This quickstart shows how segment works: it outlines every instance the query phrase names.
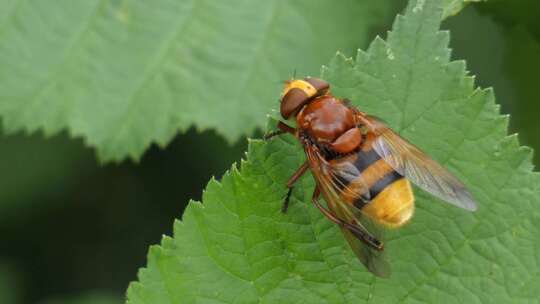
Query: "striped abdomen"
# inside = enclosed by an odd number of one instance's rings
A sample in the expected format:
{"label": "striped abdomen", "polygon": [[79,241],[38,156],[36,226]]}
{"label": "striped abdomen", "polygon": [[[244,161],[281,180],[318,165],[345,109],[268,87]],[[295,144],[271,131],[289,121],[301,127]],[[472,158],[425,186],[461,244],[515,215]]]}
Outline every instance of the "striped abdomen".
{"label": "striped abdomen", "polygon": [[[348,156],[330,161],[333,167],[340,169],[335,170],[338,180],[337,184],[344,190],[340,192],[340,196],[343,201],[353,205],[360,209],[366,214],[378,222],[386,226],[393,227],[397,227],[401,226],[411,218],[414,210],[414,196],[409,181],[392,168],[372,149],[371,140],[367,140],[359,152]],[[368,188],[369,195],[365,192]]]}

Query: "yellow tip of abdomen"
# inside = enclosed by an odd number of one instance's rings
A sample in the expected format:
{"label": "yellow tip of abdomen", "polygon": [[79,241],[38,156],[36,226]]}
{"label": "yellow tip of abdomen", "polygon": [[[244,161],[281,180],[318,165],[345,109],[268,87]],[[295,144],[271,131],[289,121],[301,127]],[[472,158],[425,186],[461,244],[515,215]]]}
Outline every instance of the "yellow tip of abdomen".
{"label": "yellow tip of abdomen", "polygon": [[361,211],[377,222],[389,228],[399,228],[408,222],[412,217],[414,213],[414,197],[411,186],[408,180],[403,178],[386,187],[375,199],[374,199],[363,208]]}

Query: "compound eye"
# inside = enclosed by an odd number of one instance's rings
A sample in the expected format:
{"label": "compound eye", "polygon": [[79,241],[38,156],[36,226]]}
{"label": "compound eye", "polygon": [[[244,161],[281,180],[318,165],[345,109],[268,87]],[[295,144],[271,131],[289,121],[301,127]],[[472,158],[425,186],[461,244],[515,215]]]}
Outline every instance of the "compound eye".
{"label": "compound eye", "polygon": [[329,83],[324,80],[318,78],[308,77],[304,79],[304,80],[312,85],[317,91],[317,96],[323,95],[324,94],[328,92],[330,85],[329,87]]}
{"label": "compound eye", "polygon": [[293,114],[298,111],[308,102],[310,98],[303,89],[296,88],[292,88],[284,95],[281,101],[280,110],[281,114],[283,118],[287,119]]}

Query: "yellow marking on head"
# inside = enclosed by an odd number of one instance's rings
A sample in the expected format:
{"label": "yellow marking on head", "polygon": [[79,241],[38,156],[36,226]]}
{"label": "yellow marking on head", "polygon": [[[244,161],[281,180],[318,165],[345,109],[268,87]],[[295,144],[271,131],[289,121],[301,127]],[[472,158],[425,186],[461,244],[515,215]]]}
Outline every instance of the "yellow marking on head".
{"label": "yellow marking on head", "polygon": [[316,95],[317,91],[317,89],[312,85],[308,82],[303,80],[290,80],[292,81],[287,81],[282,95],[283,96],[293,88],[297,88],[302,90],[307,94],[308,98],[310,98]]}

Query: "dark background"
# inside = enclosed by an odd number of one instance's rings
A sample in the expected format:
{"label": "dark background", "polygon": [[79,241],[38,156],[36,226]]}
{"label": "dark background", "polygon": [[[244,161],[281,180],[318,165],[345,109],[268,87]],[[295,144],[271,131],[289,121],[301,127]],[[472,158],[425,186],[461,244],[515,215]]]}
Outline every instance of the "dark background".
{"label": "dark background", "polygon": [[[35,303],[46,299],[95,292],[110,294],[120,302],[129,282],[136,279],[136,271],[146,263],[145,257],[149,245],[159,243],[162,234],[171,234],[173,220],[181,217],[183,210],[190,199],[199,200],[203,189],[211,176],[220,177],[231,164],[243,157],[246,146],[246,139],[231,145],[211,131],[197,134],[194,130],[179,136],[164,149],[152,146],[138,164],[128,161],[118,164],[99,165],[92,149],[85,147],[81,139],[73,139],[64,134],[45,139],[41,134],[6,136],[0,138],[0,259],[0,303]],[[540,105],[537,92],[540,67],[540,1],[494,1],[487,3],[475,4],[445,22],[444,28],[451,30],[451,45],[454,59],[465,59],[470,73],[477,76],[477,84],[485,88],[493,85],[502,113],[512,113],[510,132],[518,132],[522,143],[540,150],[540,140],[538,136]],[[383,35],[391,26],[390,20],[372,33]],[[398,11],[405,5],[402,0],[394,10]],[[536,154],[535,163],[540,161]]]}

